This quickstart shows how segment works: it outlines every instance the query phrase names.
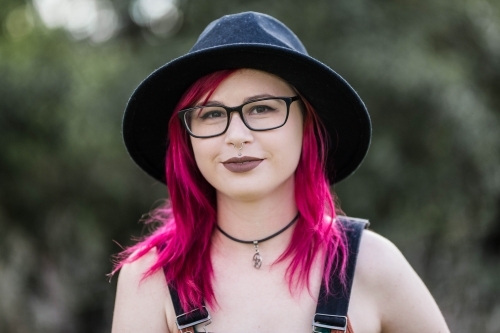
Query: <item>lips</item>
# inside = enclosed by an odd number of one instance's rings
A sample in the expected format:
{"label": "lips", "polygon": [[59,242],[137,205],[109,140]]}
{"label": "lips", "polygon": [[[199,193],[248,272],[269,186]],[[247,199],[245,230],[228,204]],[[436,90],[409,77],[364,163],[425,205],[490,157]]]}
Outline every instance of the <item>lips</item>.
{"label": "lips", "polygon": [[263,160],[253,157],[245,156],[240,157],[234,157],[222,162],[224,167],[230,171],[236,173],[242,173],[247,172],[257,167]]}

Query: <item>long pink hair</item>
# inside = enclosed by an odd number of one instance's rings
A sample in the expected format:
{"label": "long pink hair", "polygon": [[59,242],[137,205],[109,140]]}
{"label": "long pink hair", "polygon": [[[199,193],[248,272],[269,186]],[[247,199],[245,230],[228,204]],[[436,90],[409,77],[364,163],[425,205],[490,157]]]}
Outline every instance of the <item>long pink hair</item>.
{"label": "long pink hair", "polygon": [[[201,306],[204,301],[211,306],[217,305],[212,285],[213,269],[210,256],[211,238],[217,222],[216,199],[215,190],[202,176],[196,165],[188,134],[182,125],[177,114],[179,110],[192,106],[207,94],[207,100],[220,83],[236,70],[223,70],[202,77],[188,89],[178,103],[168,124],[169,142],[166,158],[166,178],[171,200],[150,213],[146,221],[159,223],[159,227],[136,244],[126,249],[118,255],[112,274],[116,272],[125,264],[135,261],[155,247],[157,252],[157,260],[144,275],[144,279],[160,269],[164,270],[167,283],[177,290],[182,305],[185,310]],[[340,226],[333,222],[336,216],[336,211],[325,172],[325,166],[327,147],[327,135],[312,106],[302,97],[304,119],[302,153],[295,174],[295,198],[300,217],[296,224],[290,244],[275,264],[290,258],[290,263],[286,272],[286,279],[290,289],[308,287],[312,265],[317,255],[325,254],[325,264],[323,274],[323,280],[328,292],[333,292],[328,285],[329,276],[333,269],[344,282],[347,262],[347,247],[344,234]]]}

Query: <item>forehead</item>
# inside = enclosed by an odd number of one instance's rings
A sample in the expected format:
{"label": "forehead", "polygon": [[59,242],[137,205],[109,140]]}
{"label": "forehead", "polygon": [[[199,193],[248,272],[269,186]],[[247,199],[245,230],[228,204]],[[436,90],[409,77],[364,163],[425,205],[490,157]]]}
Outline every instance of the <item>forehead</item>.
{"label": "forehead", "polygon": [[227,105],[237,105],[242,103],[248,97],[261,95],[284,96],[291,96],[296,95],[293,87],[285,81],[277,76],[266,72],[252,69],[241,69],[232,74],[222,82],[220,84],[215,90],[209,100],[216,100],[222,102]]}

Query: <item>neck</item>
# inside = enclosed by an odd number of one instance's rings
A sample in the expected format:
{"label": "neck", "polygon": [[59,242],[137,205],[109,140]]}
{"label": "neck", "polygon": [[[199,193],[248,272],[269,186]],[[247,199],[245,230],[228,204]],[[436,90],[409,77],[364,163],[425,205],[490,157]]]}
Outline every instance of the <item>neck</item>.
{"label": "neck", "polygon": [[[292,178],[273,192],[267,195],[251,200],[240,200],[217,193],[217,204],[218,224],[220,228],[233,237],[243,240],[258,240],[269,236],[280,230],[290,223],[297,213],[297,209],[294,196],[294,183]],[[275,239],[281,239],[278,243],[288,243],[295,225],[293,225]],[[275,241],[273,237],[269,242]]]}

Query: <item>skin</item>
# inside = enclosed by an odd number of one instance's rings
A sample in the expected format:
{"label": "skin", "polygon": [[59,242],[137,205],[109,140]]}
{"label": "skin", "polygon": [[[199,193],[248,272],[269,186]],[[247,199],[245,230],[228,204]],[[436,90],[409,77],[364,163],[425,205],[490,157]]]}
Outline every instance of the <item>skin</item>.
{"label": "skin", "polygon": [[[299,159],[302,136],[302,115],[298,102],[293,102],[289,118],[284,127],[272,131],[254,132],[245,127],[238,115],[233,113],[229,129],[224,135],[208,139],[191,139],[197,164],[204,176],[217,192],[218,223],[223,230],[239,239],[258,239],[270,235],[284,226],[294,217],[297,211],[293,195],[293,175]],[[310,332],[321,281],[322,256],[318,255],[312,269],[310,293],[305,289],[291,292],[283,278],[288,262],[270,266],[288,246],[293,232],[293,227],[278,236],[258,246],[265,260],[260,270],[253,269],[250,260],[253,254],[253,246],[231,241],[216,231],[213,236],[212,259],[215,275],[213,283],[218,305],[209,309],[213,322],[208,328],[210,332]],[[396,247],[386,239],[370,231],[365,231],[362,237],[348,314],[355,333],[398,332],[449,332],[437,305],[423,283]],[[155,261],[156,251],[152,250],[147,255],[123,267],[119,275],[112,333],[137,332],[178,332],[175,323],[175,314],[163,273],[159,271],[140,283],[142,275]],[[247,98],[257,95],[292,96],[296,94],[291,86],[275,76],[255,70],[240,70],[231,76],[218,87],[211,98],[228,106],[240,106]],[[256,168],[246,173],[235,174],[224,168],[221,162],[237,155],[241,142],[243,155],[262,158],[263,162]]]}

